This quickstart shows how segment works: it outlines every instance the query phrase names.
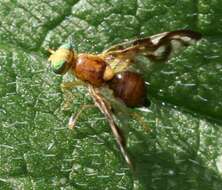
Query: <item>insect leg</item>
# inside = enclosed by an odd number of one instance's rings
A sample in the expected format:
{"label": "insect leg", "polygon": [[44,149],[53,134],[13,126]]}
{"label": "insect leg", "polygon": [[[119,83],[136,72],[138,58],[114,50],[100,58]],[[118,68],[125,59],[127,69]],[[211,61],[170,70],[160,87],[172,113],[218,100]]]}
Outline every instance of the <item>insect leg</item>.
{"label": "insect leg", "polygon": [[74,88],[78,86],[82,86],[86,84],[85,83],[79,80],[75,81],[63,82],[60,86],[62,91],[68,90]]}
{"label": "insect leg", "polygon": [[83,111],[89,108],[92,108],[96,106],[93,104],[91,105],[82,105],[80,109],[77,113],[77,114],[72,115],[69,120],[68,127],[70,129],[71,129],[75,128],[77,121],[79,117]]}
{"label": "insect leg", "polygon": [[85,84],[81,81],[71,81],[67,82],[63,82],[60,86],[61,90],[63,93],[64,98],[63,105],[63,110],[68,110],[73,100],[73,96],[74,96],[72,92],[70,90],[79,86],[83,86]]}
{"label": "insect leg", "polygon": [[145,123],[144,118],[143,118],[137,113],[131,113],[130,115],[137,121],[138,121],[139,124],[143,127],[146,132],[150,131],[150,127]]}
{"label": "insect leg", "polygon": [[133,168],[133,166],[126,149],[125,140],[125,139],[121,131],[116,124],[112,115],[111,107],[109,106],[102,96],[98,91],[97,89],[90,85],[89,86],[89,91],[95,103],[95,104],[105,116],[111,128],[113,134],[115,138],[123,156],[128,165],[132,168]]}

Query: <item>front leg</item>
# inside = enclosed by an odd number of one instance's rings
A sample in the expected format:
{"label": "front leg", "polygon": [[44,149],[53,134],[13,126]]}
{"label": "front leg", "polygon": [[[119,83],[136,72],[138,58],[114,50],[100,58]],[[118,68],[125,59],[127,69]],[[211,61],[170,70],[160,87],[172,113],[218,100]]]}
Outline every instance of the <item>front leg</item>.
{"label": "front leg", "polygon": [[68,110],[73,100],[73,96],[74,98],[75,94],[73,94],[70,90],[79,86],[84,86],[85,84],[85,83],[79,80],[77,80],[73,81],[63,82],[60,86],[61,90],[63,93],[64,97],[63,106],[62,105],[63,109],[64,110]]}
{"label": "front leg", "polygon": [[78,114],[74,114],[70,117],[69,121],[68,126],[69,129],[74,129],[76,125],[78,119],[82,112],[87,109],[96,107],[93,103],[92,105],[90,104],[88,105],[82,105],[77,113]]}
{"label": "front leg", "polygon": [[83,81],[77,80],[76,81],[72,81],[64,82],[60,85],[62,91],[69,90],[79,86],[83,86],[86,85]]}

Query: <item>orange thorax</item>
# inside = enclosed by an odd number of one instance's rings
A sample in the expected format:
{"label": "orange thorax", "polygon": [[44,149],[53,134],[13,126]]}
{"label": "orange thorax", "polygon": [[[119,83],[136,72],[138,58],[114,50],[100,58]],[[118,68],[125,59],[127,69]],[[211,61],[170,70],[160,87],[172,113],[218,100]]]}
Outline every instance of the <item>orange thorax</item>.
{"label": "orange thorax", "polygon": [[73,67],[72,69],[76,77],[77,77],[81,80],[85,81],[93,85],[98,87],[100,86],[105,82],[103,78],[106,67],[106,64],[104,60],[103,60],[99,57],[95,55],[89,54],[79,54],[77,58],[76,63]]}

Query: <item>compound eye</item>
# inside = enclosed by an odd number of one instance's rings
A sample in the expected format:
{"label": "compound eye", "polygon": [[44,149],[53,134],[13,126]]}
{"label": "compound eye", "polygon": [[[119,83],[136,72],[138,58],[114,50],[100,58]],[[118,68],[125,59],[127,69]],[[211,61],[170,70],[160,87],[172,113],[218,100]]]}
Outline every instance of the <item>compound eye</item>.
{"label": "compound eye", "polygon": [[62,60],[54,62],[51,63],[52,69],[54,73],[63,75],[64,74],[68,71],[69,67],[69,65],[67,61],[65,60]]}

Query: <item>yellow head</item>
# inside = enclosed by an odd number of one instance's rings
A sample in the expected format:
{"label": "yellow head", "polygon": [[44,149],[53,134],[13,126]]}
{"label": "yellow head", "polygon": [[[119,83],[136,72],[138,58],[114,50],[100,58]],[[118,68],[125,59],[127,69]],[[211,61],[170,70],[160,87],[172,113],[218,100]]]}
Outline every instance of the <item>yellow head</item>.
{"label": "yellow head", "polygon": [[52,53],[48,59],[49,63],[50,62],[52,69],[56,74],[60,74],[62,75],[66,73],[70,68],[73,64],[75,64],[76,55],[73,49],[71,44],[69,43],[68,43],[61,46],[55,51],[49,51]]}

